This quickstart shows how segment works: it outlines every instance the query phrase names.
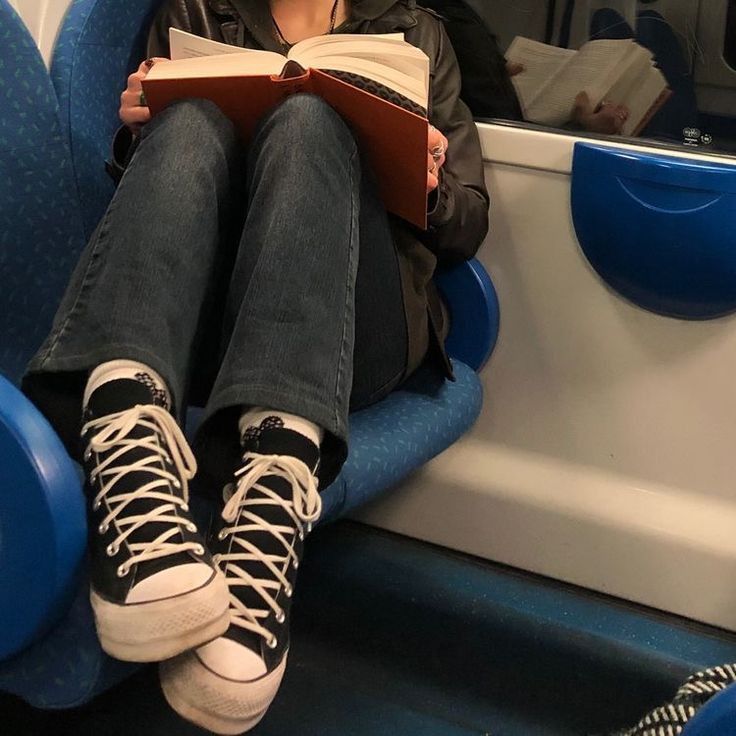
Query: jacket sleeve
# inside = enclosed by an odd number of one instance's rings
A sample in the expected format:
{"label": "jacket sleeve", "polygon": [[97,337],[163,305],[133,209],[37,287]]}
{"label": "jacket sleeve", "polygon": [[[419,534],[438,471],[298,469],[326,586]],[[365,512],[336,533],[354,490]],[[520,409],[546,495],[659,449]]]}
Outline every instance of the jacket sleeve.
{"label": "jacket sleeve", "polygon": [[448,151],[446,161],[440,173],[440,184],[431,197],[427,231],[421,236],[424,243],[442,263],[450,263],[473,258],[488,231],[488,218],[489,198],[485,185],[481,149],[477,130],[469,110],[460,99],[461,79],[456,57],[441,22],[435,21],[439,36],[431,92],[430,122],[448,138]]}

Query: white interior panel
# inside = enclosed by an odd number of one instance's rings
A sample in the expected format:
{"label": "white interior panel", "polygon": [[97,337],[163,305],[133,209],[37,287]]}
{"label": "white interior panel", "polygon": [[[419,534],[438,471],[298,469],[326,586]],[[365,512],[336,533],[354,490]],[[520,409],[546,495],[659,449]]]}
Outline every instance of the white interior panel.
{"label": "white interior panel", "polygon": [[52,51],[62,22],[68,8],[74,0],[9,0],[10,4],[19,14],[23,19],[37,43],[46,62],[49,66]]}
{"label": "white interior panel", "polygon": [[501,307],[501,329],[497,349],[482,375],[486,397],[482,415],[471,433],[387,499],[365,511],[361,519],[393,530],[736,630],[736,394],[733,377],[736,360],[736,317],[696,323],[653,315],[630,304],[607,288],[588,264],[577,243],[570,214],[571,137],[505,127],[481,126],[487,177],[492,199],[492,233],[479,254],[497,286]]}

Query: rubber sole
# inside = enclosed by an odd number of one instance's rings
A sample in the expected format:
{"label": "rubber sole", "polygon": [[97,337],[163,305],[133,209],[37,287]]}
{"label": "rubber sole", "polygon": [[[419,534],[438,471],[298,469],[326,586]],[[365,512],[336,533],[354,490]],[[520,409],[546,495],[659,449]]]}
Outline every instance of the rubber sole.
{"label": "rubber sole", "polygon": [[136,662],[155,662],[174,657],[179,654],[213,640],[225,632],[230,624],[228,587],[223,576],[217,572],[208,584],[183,595],[168,599],[127,605],[114,604],[98,595],[93,589],[90,593],[90,600],[94,612],[98,636],[105,652],[120,660]]}
{"label": "rubber sole", "polygon": [[161,663],[159,668],[161,688],[168,703],[181,717],[208,731],[225,736],[243,733],[253,728],[261,721],[271,704],[280,686],[286,666],[286,655],[274,671],[256,681],[240,682],[221,677],[203,665],[194,652],[189,652],[172,660]]}

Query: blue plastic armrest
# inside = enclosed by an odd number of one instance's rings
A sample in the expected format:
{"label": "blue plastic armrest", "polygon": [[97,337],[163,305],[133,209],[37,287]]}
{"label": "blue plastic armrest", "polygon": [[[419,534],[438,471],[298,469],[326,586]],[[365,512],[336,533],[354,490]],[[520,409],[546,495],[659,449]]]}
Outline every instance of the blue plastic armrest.
{"label": "blue plastic armrest", "polygon": [[450,312],[450,332],[446,341],[446,348],[449,355],[478,371],[484,366],[493,351],[498,337],[500,312],[497,295],[490,277],[480,262],[476,258],[451,268],[438,271],[435,276],[435,282]]}
{"label": "blue plastic armrest", "polygon": [[76,589],[77,576],[86,546],[86,524],[84,503],[78,473],[57,435],[32,403],[8,380],[0,375],[0,608],[3,624],[0,634],[0,661],[18,652],[40,636],[65,613]]}

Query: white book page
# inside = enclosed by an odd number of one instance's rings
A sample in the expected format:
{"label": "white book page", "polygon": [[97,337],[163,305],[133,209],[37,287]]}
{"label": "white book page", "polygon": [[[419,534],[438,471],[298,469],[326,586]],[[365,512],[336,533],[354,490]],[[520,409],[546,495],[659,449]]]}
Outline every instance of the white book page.
{"label": "white book page", "polygon": [[246,49],[214,41],[174,28],[169,28],[169,35],[171,59],[176,60],[216,55],[244,53]]}
{"label": "white book page", "polygon": [[193,57],[160,63],[152,67],[147,76],[149,80],[162,79],[172,79],[213,78],[244,75],[279,75],[283,69],[286,59],[278,53],[259,52]]}
{"label": "white book page", "polygon": [[422,79],[429,76],[429,59],[421,50],[406,43],[378,44],[372,42],[362,43],[342,40],[328,45],[316,45],[298,53],[291,52],[288,58],[294,58],[305,66],[314,66],[319,67],[321,58],[325,56],[342,56],[357,59],[367,59],[399,69],[407,69],[406,73]]}
{"label": "white book page", "polygon": [[524,65],[524,71],[511,78],[523,110],[530,105],[538,91],[575,55],[576,51],[569,49],[563,49],[522,37],[517,36],[508,48],[505,57],[508,61]]}
{"label": "white book page", "polygon": [[329,70],[341,71],[366,77],[394,90],[422,107],[426,108],[428,103],[427,91],[424,83],[385,65],[365,60],[356,60],[342,56],[330,57],[325,56],[320,59],[320,67]]}
{"label": "white book page", "polygon": [[617,66],[629,52],[634,42],[629,40],[600,40],[587,43],[577,52],[573,60],[566,64],[537,94],[525,113],[530,121],[556,126],[560,126],[569,121],[577,94],[583,91],[587,93],[593,105],[597,105],[611,86],[611,76]]}
{"label": "white book page", "polygon": [[628,105],[629,100],[644,80],[648,77],[650,70],[654,65],[653,56],[648,50],[635,44],[631,53],[616,70],[616,80],[605,93],[604,100],[619,104]]}
{"label": "white book page", "polygon": [[638,128],[639,124],[662,93],[667,89],[668,85],[665,77],[657,67],[651,66],[647,74],[641,77],[638,84],[626,103],[629,110],[629,117],[623,127],[621,135],[630,136]]}
{"label": "white book page", "polygon": [[290,55],[304,55],[313,48],[318,46],[327,47],[342,43],[348,42],[360,44],[364,44],[368,42],[374,42],[385,47],[400,45],[405,44],[404,33],[391,33],[389,34],[331,34],[315,36],[296,43],[290,50]]}

